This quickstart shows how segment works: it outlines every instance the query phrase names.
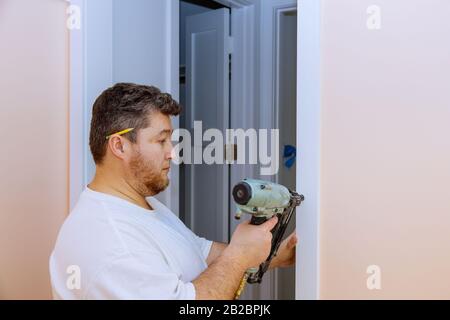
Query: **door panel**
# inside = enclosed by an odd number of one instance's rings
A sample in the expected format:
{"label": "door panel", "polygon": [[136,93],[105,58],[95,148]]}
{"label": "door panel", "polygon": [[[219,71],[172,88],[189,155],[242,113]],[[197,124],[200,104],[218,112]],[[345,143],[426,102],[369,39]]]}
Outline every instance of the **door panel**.
{"label": "door panel", "polygon": [[[224,133],[229,126],[229,52],[227,44],[229,39],[229,9],[220,9],[192,16],[187,18],[186,57],[186,125],[194,137],[194,121],[202,121],[203,131],[212,128],[218,129]],[[187,223],[194,232],[198,235],[214,241],[229,242],[229,202],[229,169],[227,165],[186,164],[186,211],[185,215]],[[197,150],[203,152],[204,147],[210,143],[194,143],[193,156]]]}

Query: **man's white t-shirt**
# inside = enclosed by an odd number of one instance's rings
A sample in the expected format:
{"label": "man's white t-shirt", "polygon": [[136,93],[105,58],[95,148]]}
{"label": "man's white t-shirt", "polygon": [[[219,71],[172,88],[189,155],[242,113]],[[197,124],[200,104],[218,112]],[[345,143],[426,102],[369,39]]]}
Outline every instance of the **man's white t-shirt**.
{"label": "man's white t-shirt", "polygon": [[146,199],[154,210],[148,210],[117,197],[86,188],[81,195],[80,199],[60,230],[56,244],[50,258],[50,274],[54,298],[59,299],[195,299],[196,295],[192,281],[200,275],[207,267],[206,260],[213,242],[197,236],[182,223],[175,214],[152,196]]}

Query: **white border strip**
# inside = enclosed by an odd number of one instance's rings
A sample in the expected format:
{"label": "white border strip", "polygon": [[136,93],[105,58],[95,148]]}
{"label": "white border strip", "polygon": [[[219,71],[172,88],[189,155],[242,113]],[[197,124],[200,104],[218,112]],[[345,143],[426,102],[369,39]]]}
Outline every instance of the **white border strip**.
{"label": "white border strip", "polygon": [[297,145],[298,149],[297,164],[297,190],[305,195],[305,201],[297,211],[297,232],[299,236],[299,243],[297,247],[296,282],[296,299],[320,299],[320,164],[320,147],[321,105],[320,74],[321,48],[320,44],[321,28],[321,0],[300,0],[298,4],[298,31],[297,96]]}
{"label": "white border strip", "polygon": [[76,29],[70,30],[70,99],[69,122],[69,198],[70,210],[74,207],[84,187],[84,139],[83,135],[84,121],[84,35],[85,21],[84,16],[85,10],[85,0],[71,0],[69,4],[78,6],[81,10],[81,19],[82,17],[81,29]]}

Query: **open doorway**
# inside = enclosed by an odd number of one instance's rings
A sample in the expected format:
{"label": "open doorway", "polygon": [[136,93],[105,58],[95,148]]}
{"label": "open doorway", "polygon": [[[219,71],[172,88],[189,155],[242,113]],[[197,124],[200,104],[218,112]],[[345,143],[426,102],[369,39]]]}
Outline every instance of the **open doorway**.
{"label": "open doorway", "polygon": [[[275,2],[258,3],[255,12],[265,12],[261,16],[255,15],[256,27],[253,34],[253,27],[242,28],[249,34],[241,35],[236,31],[240,30],[231,17],[232,10],[214,1],[180,1],[180,103],[185,107],[180,119],[180,127],[190,130],[193,137],[194,120],[203,122],[203,129],[216,128],[223,132],[228,128],[263,128],[265,123],[271,128],[278,128],[280,136],[280,170],[275,176],[259,178],[274,181],[296,191],[296,163],[295,159],[296,137],[296,119],[297,11],[295,2]],[[180,164],[180,218],[198,235],[215,241],[228,242],[236,223],[233,218],[234,207],[229,195],[235,178],[258,177],[249,171],[236,173],[239,166],[192,164]],[[295,267],[268,272],[263,285],[248,286],[242,299],[295,299]],[[261,76],[261,80],[245,74],[240,78],[240,67],[254,64]],[[260,32],[261,48],[271,55],[261,55],[261,60],[254,59],[255,55],[249,54],[253,45],[258,45],[256,38]],[[248,95],[246,99],[236,99],[237,90],[229,90],[243,84],[241,91]],[[286,236],[293,232],[295,224],[295,216],[287,231]],[[232,38],[234,50],[232,58],[227,45]],[[192,148],[203,150],[204,144],[198,145]],[[229,114],[240,114],[238,121]],[[270,33],[267,34],[267,23],[270,19]],[[232,25],[235,33],[228,39]],[[266,76],[268,70],[273,70],[273,74]],[[270,98],[266,100],[266,96],[270,91]],[[239,57],[240,52],[248,52]],[[234,69],[231,76],[231,65]]]}
{"label": "open doorway", "polygon": [[[180,1],[180,101],[184,108],[180,118],[180,127],[189,130],[194,138],[195,123],[201,122],[201,132],[210,129],[217,129],[223,132],[229,128],[230,100],[230,86],[229,71],[230,52],[227,45],[230,35],[230,9],[213,1],[203,0],[187,1]],[[229,164],[211,165],[206,164],[195,162],[183,163],[180,167],[180,208],[180,217],[191,230],[198,235],[214,241],[228,242],[230,237],[229,226]],[[206,143],[194,141],[192,154],[198,152],[203,153]]]}

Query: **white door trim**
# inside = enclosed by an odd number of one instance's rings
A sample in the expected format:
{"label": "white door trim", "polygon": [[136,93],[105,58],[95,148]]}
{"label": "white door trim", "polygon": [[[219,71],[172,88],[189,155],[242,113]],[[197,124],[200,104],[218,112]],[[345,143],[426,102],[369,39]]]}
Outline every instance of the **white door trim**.
{"label": "white door trim", "polygon": [[297,214],[297,225],[296,229],[299,236],[299,242],[296,253],[296,299],[320,299],[320,293],[320,210],[320,131],[321,101],[320,94],[321,80],[320,76],[321,58],[320,42],[321,34],[321,0],[299,0],[298,4],[297,61],[297,164],[297,191],[305,195],[305,199]]}
{"label": "white door trim", "polygon": [[70,30],[70,96],[69,119],[69,195],[70,210],[72,209],[77,201],[84,187],[85,150],[84,141],[86,140],[84,136],[84,124],[85,120],[84,115],[85,96],[84,83],[84,56],[85,24],[84,14],[85,10],[85,0],[70,0],[70,5],[76,6],[80,9],[81,17],[81,29],[74,29]]}
{"label": "white door trim", "polygon": [[[167,64],[166,69],[169,76],[167,78],[166,88],[177,101],[179,101],[180,82],[179,81],[179,4],[179,0],[169,0],[168,2],[166,15],[167,19],[167,35],[170,40],[166,42],[167,46],[167,52],[171,53],[170,59],[167,59]],[[171,166],[170,178],[171,182],[165,192],[165,204],[175,213],[179,216],[179,201],[180,179],[180,170],[179,166]],[[179,116],[172,119],[174,129],[179,128]]]}
{"label": "white door trim", "polygon": [[212,0],[214,1],[228,7],[236,9],[243,8],[252,5],[254,2],[254,0]]}
{"label": "white door trim", "polygon": [[[297,11],[297,4],[293,3],[287,5],[279,6],[274,8],[273,49],[272,48],[273,56],[273,89],[273,106],[271,110],[272,122],[272,128],[280,128],[279,113],[280,107],[279,103],[280,99],[280,66],[282,62],[279,56],[280,48],[281,30],[280,25],[281,19],[281,15],[287,12]],[[273,283],[274,297],[277,301],[279,299],[278,292],[279,279],[278,272],[274,271],[273,274]],[[278,174],[274,176],[274,182],[279,183],[279,176]],[[296,210],[296,214],[301,212],[300,210]]]}

